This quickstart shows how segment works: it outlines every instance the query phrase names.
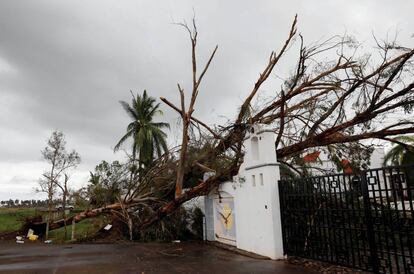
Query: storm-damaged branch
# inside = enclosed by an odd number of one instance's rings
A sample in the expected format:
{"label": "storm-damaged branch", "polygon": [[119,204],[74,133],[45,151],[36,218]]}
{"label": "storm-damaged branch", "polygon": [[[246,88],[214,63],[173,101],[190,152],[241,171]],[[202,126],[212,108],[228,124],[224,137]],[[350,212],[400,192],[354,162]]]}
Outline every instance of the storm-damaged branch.
{"label": "storm-damaged branch", "polygon": [[[193,84],[190,102],[188,109],[186,111],[185,104],[185,100],[184,91],[178,83],[178,89],[180,93],[181,107],[180,111],[182,120],[182,139],[180,152],[178,165],[177,170],[177,174],[175,188],[175,198],[178,198],[182,193],[184,175],[185,171],[186,155],[188,147],[189,138],[188,133],[189,128],[191,125],[191,119],[194,108],[199,91],[199,86],[213,59],[218,48],[218,46],[216,46],[206,64],[203,69],[201,74],[197,77],[197,59],[196,55],[197,37],[198,33],[194,19],[193,20],[193,31],[185,24],[181,25],[189,32],[190,36],[192,52],[192,74]],[[166,101],[165,99],[162,101]],[[169,104],[170,106],[173,104]]]}

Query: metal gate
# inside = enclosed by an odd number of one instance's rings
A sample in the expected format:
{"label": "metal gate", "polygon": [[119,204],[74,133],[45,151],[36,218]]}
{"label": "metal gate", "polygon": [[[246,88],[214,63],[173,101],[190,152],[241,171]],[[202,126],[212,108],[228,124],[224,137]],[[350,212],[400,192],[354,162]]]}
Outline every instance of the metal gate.
{"label": "metal gate", "polygon": [[356,174],[340,174],[302,178],[290,180],[279,180],[279,186],[284,247],[285,255],[296,256],[319,260],[378,273],[414,273],[414,206],[414,165],[410,166],[390,167],[369,170]]}

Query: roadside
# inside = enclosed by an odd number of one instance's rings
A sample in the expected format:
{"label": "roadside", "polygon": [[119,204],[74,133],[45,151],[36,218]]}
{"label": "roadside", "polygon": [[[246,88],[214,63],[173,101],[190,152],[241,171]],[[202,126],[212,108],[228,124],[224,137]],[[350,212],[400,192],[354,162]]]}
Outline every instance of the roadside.
{"label": "roadside", "polygon": [[212,246],[199,243],[182,243],[178,244],[154,243],[141,243],[137,244],[85,244],[63,245],[51,245],[33,244],[27,245],[5,244],[0,245],[0,273],[22,273],[26,274],[39,273],[92,273],[173,273],[269,273],[297,274],[308,273],[317,273],[299,266],[290,264],[286,261],[276,261],[251,258]]}
{"label": "roadside", "polygon": [[[80,273],[342,273],[356,273],[354,270],[320,262],[296,258],[290,258],[285,261],[272,261],[265,257],[215,242],[211,243],[196,242],[170,243],[129,243],[123,240],[122,233],[116,223],[110,233],[99,229],[110,220],[103,218],[89,219],[77,224],[75,232],[78,243],[86,244],[74,244],[64,237],[64,229],[62,228],[52,231],[50,235],[53,240],[53,245],[45,245],[42,240],[32,241],[25,239],[24,244],[16,244],[16,236],[27,235],[22,226],[26,218],[36,215],[36,209],[8,209],[2,208],[0,212],[0,273],[71,273],[75,272]],[[71,235],[71,226],[68,226],[68,235]]]}

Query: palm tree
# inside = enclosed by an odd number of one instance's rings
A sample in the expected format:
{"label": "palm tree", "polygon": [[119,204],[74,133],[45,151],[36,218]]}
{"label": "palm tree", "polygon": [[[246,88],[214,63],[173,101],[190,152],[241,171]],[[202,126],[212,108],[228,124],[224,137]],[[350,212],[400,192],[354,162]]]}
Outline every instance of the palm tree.
{"label": "palm tree", "polygon": [[123,143],[128,139],[132,139],[132,161],[139,160],[139,168],[149,166],[157,155],[159,157],[168,150],[166,142],[167,134],[162,130],[165,128],[169,128],[169,124],[167,123],[152,121],[157,114],[163,114],[159,107],[160,103],[156,104],[156,100],[152,97],[148,96],[145,89],[141,97],[138,93],[136,97],[132,94],[133,99],[130,106],[126,101],[120,101],[120,103],[126,112],[130,117],[132,121],[128,125],[126,134],[119,140],[114,149],[115,151],[119,150]]}
{"label": "palm tree", "polygon": [[414,164],[414,136],[399,136],[390,140],[397,144],[384,156],[384,165],[390,164],[393,165],[403,165]]}

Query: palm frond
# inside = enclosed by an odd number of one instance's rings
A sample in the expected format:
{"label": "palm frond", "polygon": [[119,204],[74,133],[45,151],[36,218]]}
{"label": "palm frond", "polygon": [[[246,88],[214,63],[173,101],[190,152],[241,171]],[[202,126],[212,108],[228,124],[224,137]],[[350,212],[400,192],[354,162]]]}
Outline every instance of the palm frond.
{"label": "palm frond", "polygon": [[410,154],[414,154],[414,146],[410,145],[410,143],[414,143],[414,136],[408,136],[402,135],[404,136],[398,136],[392,139],[399,142],[384,156],[383,166],[384,165],[390,164],[395,165],[401,165],[407,163],[405,162],[410,162]]}
{"label": "palm frond", "polygon": [[114,151],[118,151],[124,142],[134,134],[134,131],[133,130],[129,130],[118,142],[115,146],[114,149]]}
{"label": "palm frond", "polygon": [[130,117],[133,120],[137,119],[137,113],[135,111],[127,102],[123,101],[119,101],[119,102],[125,111]]}
{"label": "palm frond", "polygon": [[169,123],[159,122],[155,123],[152,123],[151,125],[159,129],[166,128],[166,129],[170,129],[170,127]]}
{"label": "palm frond", "polygon": [[398,136],[394,138],[392,139],[394,139],[401,142],[411,144],[409,143],[413,143],[414,145],[414,135],[401,135],[403,136]]}

